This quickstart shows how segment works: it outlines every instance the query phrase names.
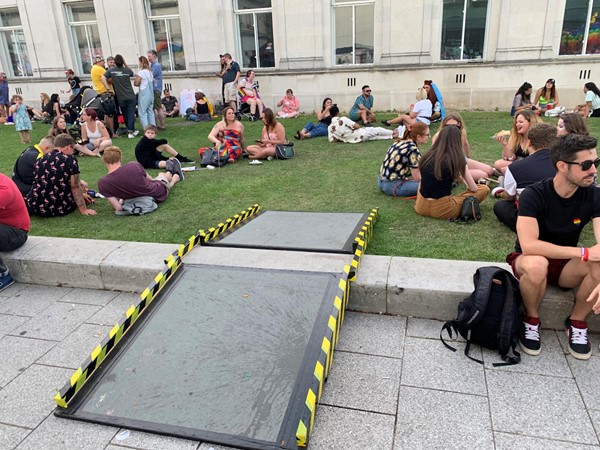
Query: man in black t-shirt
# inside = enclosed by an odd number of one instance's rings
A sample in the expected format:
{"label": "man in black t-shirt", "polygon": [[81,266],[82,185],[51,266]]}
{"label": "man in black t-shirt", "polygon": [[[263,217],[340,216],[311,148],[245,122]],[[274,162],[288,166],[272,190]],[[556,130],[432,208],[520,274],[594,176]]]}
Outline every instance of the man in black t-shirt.
{"label": "man in black t-shirt", "polygon": [[164,89],[164,96],[161,101],[162,105],[163,105],[166,112],[166,117],[177,117],[179,114],[179,106],[177,98],[171,95],[169,89]]}
{"label": "man in black t-shirt", "polygon": [[36,161],[54,149],[54,137],[48,136],[41,139],[39,143],[25,149],[16,161],[13,170],[12,179],[18,187],[24,198],[31,189],[34,177],[34,168]]}
{"label": "man in black t-shirt", "polygon": [[500,196],[503,200],[496,202],[492,208],[498,219],[516,233],[517,209],[517,197],[524,188],[534,183],[554,176],[555,172],[550,156],[550,150],[556,139],[556,127],[548,123],[538,123],[531,126],[527,133],[529,144],[529,157],[514,162],[508,166],[504,178],[504,186],[495,188],[492,192],[496,197]]}
{"label": "man in black t-shirt", "polygon": [[544,297],[547,284],[567,288],[578,288],[571,314],[565,321],[565,327],[568,334],[570,354],[579,359],[589,359],[592,353],[587,334],[586,316],[592,311],[592,305],[586,301],[600,284],[600,244],[587,248],[577,246],[583,226],[592,221],[595,236],[600,236],[600,189],[593,184],[599,162],[596,150],[597,139],[589,136],[572,134],[557,140],[551,151],[551,159],[556,171],[555,176],[527,187],[520,196],[517,224],[517,240],[514,252],[508,255],[506,259],[519,279],[524,306],[523,330],[519,339],[520,347],[525,353],[535,356],[541,352],[539,307]]}

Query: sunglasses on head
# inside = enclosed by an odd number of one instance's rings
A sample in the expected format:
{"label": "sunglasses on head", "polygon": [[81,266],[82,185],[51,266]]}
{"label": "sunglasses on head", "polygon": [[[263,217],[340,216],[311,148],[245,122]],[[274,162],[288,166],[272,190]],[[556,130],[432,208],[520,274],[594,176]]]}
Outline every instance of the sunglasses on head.
{"label": "sunglasses on head", "polygon": [[562,161],[565,163],[571,165],[579,165],[583,171],[588,171],[592,166],[592,165],[597,168],[600,166],[600,158],[596,158],[595,160],[587,160],[582,162]]}

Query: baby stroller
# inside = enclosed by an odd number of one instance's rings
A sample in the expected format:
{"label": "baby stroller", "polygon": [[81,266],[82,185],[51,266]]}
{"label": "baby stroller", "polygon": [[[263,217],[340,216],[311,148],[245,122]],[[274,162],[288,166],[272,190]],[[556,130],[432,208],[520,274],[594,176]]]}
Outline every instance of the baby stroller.
{"label": "baby stroller", "polygon": [[83,86],[78,94],[69,102],[65,104],[65,108],[69,116],[67,121],[70,123],[75,124],[82,111],[87,108],[90,108],[98,111],[100,106],[100,97],[96,92],[96,91],[89,86]]}

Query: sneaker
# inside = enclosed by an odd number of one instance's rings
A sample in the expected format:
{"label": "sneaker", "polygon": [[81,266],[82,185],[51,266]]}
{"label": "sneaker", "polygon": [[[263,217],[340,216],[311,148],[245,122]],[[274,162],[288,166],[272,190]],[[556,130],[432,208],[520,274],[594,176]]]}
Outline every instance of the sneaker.
{"label": "sneaker", "polygon": [[[174,176],[175,174],[179,175],[180,181],[183,181],[185,178],[184,174],[182,170],[180,161],[178,159],[174,158],[167,161],[167,170],[169,170]],[[170,166],[170,170],[169,167],[169,161],[171,162]]]}
{"label": "sneaker", "polygon": [[251,161],[248,163],[251,165],[259,165],[263,163],[259,160],[255,159]]}
{"label": "sneaker", "polygon": [[132,133],[128,133],[128,138],[131,139],[135,138],[135,135]]}
{"label": "sneaker", "polygon": [[5,276],[0,276],[0,291],[1,291],[12,285],[15,281],[12,276],[8,272]]}
{"label": "sneaker", "polygon": [[390,126],[390,125],[387,120],[382,120],[381,123],[385,126]]}
{"label": "sneaker", "polygon": [[590,358],[592,354],[591,345],[588,339],[587,331],[588,333],[587,323],[584,321],[571,320],[569,316],[565,320],[565,329],[569,342],[569,351],[576,359],[586,360]]}
{"label": "sneaker", "polygon": [[519,338],[519,345],[523,352],[529,355],[534,356],[539,355],[541,351],[540,330],[541,323],[539,319],[540,318],[524,317],[522,334]]}
{"label": "sneaker", "polygon": [[132,131],[134,132],[132,133],[134,137],[138,136],[139,132],[138,130],[134,130],[136,131]]}
{"label": "sneaker", "polygon": [[274,159],[273,156],[268,156],[267,159],[267,161],[272,161]]}
{"label": "sneaker", "polygon": [[503,187],[498,186],[491,190],[492,195],[497,198],[500,198],[502,193],[505,191]]}
{"label": "sneaker", "polygon": [[194,162],[194,161],[188,158],[183,155],[179,154],[178,154],[174,157],[181,163],[190,163]]}

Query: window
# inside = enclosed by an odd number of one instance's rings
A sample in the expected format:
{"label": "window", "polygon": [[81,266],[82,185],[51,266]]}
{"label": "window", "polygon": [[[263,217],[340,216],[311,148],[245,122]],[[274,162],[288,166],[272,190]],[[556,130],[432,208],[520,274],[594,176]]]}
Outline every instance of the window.
{"label": "window", "polygon": [[339,65],[348,64],[373,64],[374,40],[374,1],[337,0],[333,0],[335,51],[335,64]]}
{"label": "window", "polygon": [[235,3],[235,12],[239,43],[242,61],[239,63],[244,67],[250,68],[275,67],[272,18],[271,0],[237,0]]}
{"label": "window", "polygon": [[567,0],[566,3],[559,52],[560,55],[571,55],[594,54],[600,53],[600,24],[599,20],[600,6],[600,0]]}
{"label": "window", "polygon": [[94,63],[94,57],[98,54],[102,54],[102,49],[98,29],[93,1],[80,1],[66,4],[67,19],[70,27],[71,35],[76,54],[76,63],[82,73],[89,74]]}
{"label": "window", "polygon": [[0,10],[0,39],[4,54],[10,58],[6,62],[8,68],[9,75],[17,77],[31,76],[33,75],[20,17],[17,8],[6,8]]}
{"label": "window", "polygon": [[[186,67],[181,26],[179,15],[178,0],[146,0],[146,11],[149,24],[151,39],[158,54],[158,60],[163,70],[168,71],[186,70]],[[201,24],[202,22],[198,20],[194,24]]]}
{"label": "window", "polygon": [[481,59],[483,56],[485,37],[488,0],[443,0],[443,7],[442,30],[440,60],[456,60]]}

